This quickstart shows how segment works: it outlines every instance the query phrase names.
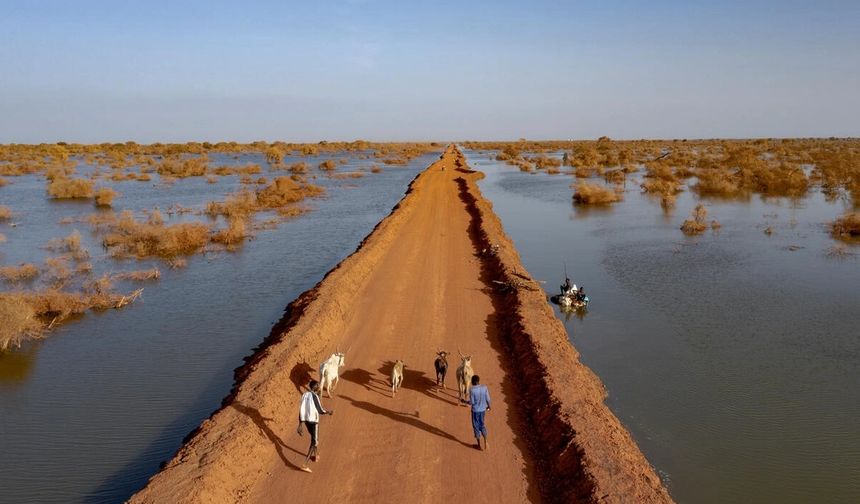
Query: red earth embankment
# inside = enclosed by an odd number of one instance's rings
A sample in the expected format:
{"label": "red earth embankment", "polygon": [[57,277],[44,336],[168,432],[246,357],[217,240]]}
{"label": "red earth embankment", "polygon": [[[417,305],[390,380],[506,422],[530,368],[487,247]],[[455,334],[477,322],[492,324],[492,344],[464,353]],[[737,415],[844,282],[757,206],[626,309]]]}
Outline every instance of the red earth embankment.
{"label": "red earth embankment", "polygon": [[[471,502],[671,502],[670,496],[625,429],[604,404],[605,392],[598,378],[582,364],[537,284],[530,280],[502,226],[475,183],[482,174],[468,170],[461,154],[453,147],[413,181],[405,197],[385,220],[381,221],[356,252],[338,265],[314,288],[294,301],[270,336],[237,372],[236,385],[221,407],[195,431],[172,459],[131,502],[439,502],[464,496]],[[338,346],[349,349],[334,398],[323,398],[324,406],[337,410],[333,417],[324,417],[321,426],[321,456],[310,475],[299,471],[308,440],[294,433],[302,385],[317,375],[316,368]],[[487,420],[490,433],[489,451],[475,450],[467,412],[452,389],[458,359],[452,356],[447,391],[434,388],[433,357],[438,348],[472,354],[475,370],[489,387],[494,403]],[[407,362],[403,390],[392,399],[386,377],[395,358]],[[481,253],[494,244],[499,245],[497,254]],[[495,281],[507,282],[513,288],[501,290]]]}

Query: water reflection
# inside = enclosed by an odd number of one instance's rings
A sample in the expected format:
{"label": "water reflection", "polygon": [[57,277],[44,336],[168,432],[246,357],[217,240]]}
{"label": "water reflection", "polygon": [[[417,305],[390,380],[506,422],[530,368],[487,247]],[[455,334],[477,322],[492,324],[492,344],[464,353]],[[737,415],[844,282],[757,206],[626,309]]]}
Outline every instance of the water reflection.
{"label": "water reflection", "polygon": [[31,342],[26,344],[20,349],[9,351],[0,351],[0,384],[19,384],[24,382],[33,370],[34,364],[41,342]]}

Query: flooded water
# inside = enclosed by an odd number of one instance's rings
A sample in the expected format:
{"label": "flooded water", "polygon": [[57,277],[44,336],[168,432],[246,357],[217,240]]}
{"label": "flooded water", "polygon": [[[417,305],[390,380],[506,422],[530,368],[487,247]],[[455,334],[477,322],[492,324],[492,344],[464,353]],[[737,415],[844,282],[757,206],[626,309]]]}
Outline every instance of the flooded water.
{"label": "flooded water", "polygon": [[[487,173],[480,190],[491,200],[532,277],[546,281],[545,288],[553,294],[564,277],[564,264],[574,282],[585,287],[591,300],[587,313],[568,317],[557,311],[583,361],[599,375],[608,390],[610,407],[627,426],[678,502],[846,503],[860,500],[860,258],[831,259],[824,252],[834,244],[823,224],[844,212],[843,203],[828,203],[817,193],[798,201],[754,197],[746,202],[704,200],[711,217],[723,223],[719,232],[686,238],[678,228],[697,202],[688,190],[679,196],[675,213],[664,215],[657,201],[639,193],[638,182],[628,180],[625,201],[607,209],[582,209],[571,206],[571,176],[521,173],[518,169],[492,160],[487,153],[467,152],[470,165]],[[775,230],[771,236],[762,232],[769,225]]]}
{"label": "flooded water", "polygon": [[[311,182],[327,187],[326,197],[307,202],[313,211],[269,230],[257,231],[255,238],[235,253],[221,252],[191,257],[186,268],[173,271],[153,261],[116,262],[107,258],[86,224],[57,225],[60,218],[93,213],[92,203],[46,201],[44,177],[9,177],[10,185],[0,189],[0,202],[15,210],[18,227],[1,226],[9,241],[0,246],[0,266],[39,261],[48,253],[40,247],[51,238],[66,235],[79,228],[97,274],[107,271],[135,270],[154,265],[161,266],[162,280],[146,284],[142,299],[129,308],[88,315],[55,329],[48,338],[16,352],[0,354],[0,502],[24,503],[119,502],[130,496],[178,449],[184,436],[216,409],[232,385],[233,369],[264,339],[289,302],[321,279],[324,273],[349,254],[401,198],[410,179],[439,156],[436,152],[414,159],[405,167],[383,167],[383,172],[355,179],[335,180],[319,176]],[[169,187],[152,188],[150,183],[131,181],[112,184],[123,195],[114,202],[118,210],[165,209],[178,202],[196,209],[240,187],[238,176],[228,176],[211,185],[200,177],[179,180]],[[216,162],[265,165],[260,155],[242,155],[238,158],[210,156]],[[351,159],[339,172],[368,168],[374,160]],[[286,158],[286,164],[305,159],[315,167],[322,158]],[[169,217],[168,221],[206,218],[189,214]],[[128,283],[123,291],[138,286]]]}

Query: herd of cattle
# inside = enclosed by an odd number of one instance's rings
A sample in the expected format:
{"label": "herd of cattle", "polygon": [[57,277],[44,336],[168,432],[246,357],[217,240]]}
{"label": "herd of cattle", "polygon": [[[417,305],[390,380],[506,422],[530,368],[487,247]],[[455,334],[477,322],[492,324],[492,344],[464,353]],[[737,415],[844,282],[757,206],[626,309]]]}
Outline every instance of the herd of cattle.
{"label": "herd of cattle", "polygon": [[[330,398],[339,381],[339,369],[345,365],[345,353],[338,350],[322,363],[319,368],[321,393],[326,393]],[[471,379],[474,373],[471,363],[471,356],[462,354],[458,349],[461,361],[456,371],[456,375],[458,386],[458,397],[461,403],[468,400],[471,387]],[[446,388],[445,383],[448,367],[448,352],[443,350],[436,351],[437,357],[434,362],[436,373],[436,387]],[[403,383],[405,363],[399,359],[394,362],[390,376],[392,396],[393,398]]]}

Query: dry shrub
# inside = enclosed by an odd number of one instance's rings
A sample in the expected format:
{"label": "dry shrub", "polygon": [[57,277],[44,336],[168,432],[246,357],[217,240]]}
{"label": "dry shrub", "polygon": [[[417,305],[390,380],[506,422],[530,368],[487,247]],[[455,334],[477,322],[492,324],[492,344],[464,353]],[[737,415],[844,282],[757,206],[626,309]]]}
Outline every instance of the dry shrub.
{"label": "dry shrub", "polygon": [[707,223],[706,221],[708,213],[704,205],[699,203],[691,213],[691,218],[684,221],[680,229],[686,234],[691,235],[699,234],[703,232],[707,229]]}
{"label": "dry shrub", "polygon": [[333,160],[329,159],[319,164],[319,169],[326,171],[331,171],[336,169],[337,165],[337,163]]}
{"label": "dry shrub", "polygon": [[12,213],[11,209],[7,206],[3,205],[0,205],[0,221],[9,219],[12,217]]}
{"label": "dry shrub", "polygon": [[14,283],[28,281],[32,280],[38,276],[39,272],[38,267],[31,263],[23,263],[18,266],[10,266],[0,267],[0,279],[9,282]]}
{"label": "dry shrub", "polygon": [[89,257],[89,253],[81,244],[81,234],[76,230],[69,235],[63,238],[56,238],[52,239],[47,243],[46,248],[50,250],[66,254],[65,258],[70,258],[76,261],[81,261],[85,260]]}
{"label": "dry shrub", "polygon": [[210,175],[206,177],[206,179],[207,183],[212,184],[216,183],[218,180],[218,178],[217,177],[213,175]]}
{"label": "dry shrub", "polygon": [[626,172],[622,169],[618,168],[605,171],[603,175],[604,179],[607,183],[622,184],[626,181]]}
{"label": "dry shrub", "polygon": [[296,217],[304,214],[310,211],[310,209],[304,207],[296,206],[291,206],[287,207],[283,207],[278,209],[277,210],[278,215],[285,219],[290,218]]}
{"label": "dry shrub", "polygon": [[584,205],[606,205],[617,202],[622,201],[623,197],[621,193],[599,185],[581,182],[574,185],[575,191],[573,198],[575,204]]}
{"label": "dry shrub", "polygon": [[40,291],[30,291],[10,293],[0,293],[0,350],[18,347],[25,341],[42,337],[45,330],[73,316],[82,314],[91,309],[102,310],[110,308],[120,308],[134,301],[141,294],[142,288],[126,296],[110,291],[110,279],[105,276],[86,284],[84,293],[74,293],[51,289]]}
{"label": "dry shrub", "polygon": [[48,184],[47,190],[50,196],[56,199],[65,199],[92,198],[94,194],[94,183],[90,180],[79,178],[73,178],[57,177]]}
{"label": "dry shrub", "polygon": [[300,201],[307,197],[320,194],[323,190],[321,187],[310,184],[300,185],[288,177],[276,177],[271,184],[262,190],[257,195],[257,199],[260,206],[264,208],[276,208],[284,206],[288,204]]}
{"label": "dry shrub", "polygon": [[842,239],[855,239],[860,238],[860,213],[856,212],[852,212],[839,217],[830,224],[832,237]]}
{"label": "dry shrub", "polygon": [[153,268],[148,270],[141,270],[121,273],[114,275],[113,279],[122,280],[142,281],[159,280],[160,278],[160,272],[158,268]]}
{"label": "dry shrub", "polygon": [[180,255],[188,255],[198,252],[209,240],[209,226],[200,222],[165,225],[157,210],[152,214],[147,222],[137,222],[131,212],[124,212],[115,224],[111,225],[109,231],[103,239],[103,244],[113,256],[118,257],[135,256],[139,258],[148,257],[157,257],[168,258]]}
{"label": "dry shrub", "polygon": [[166,262],[171,269],[179,269],[183,268],[187,266],[187,260],[183,258],[179,257],[168,258]]}
{"label": "dry shrub", "polygon": [[288,167],[289,171],[295,174],[299,174],[306,173],[309,169],[309,165],[304,162],[295,162]]}
{"label": "dry shrub", "polygon": [[330,175],[329,174],[329,178],[339,180],[347,179],[351,178],[354,179],[363,177],[365,173],[359,172],[345,172],[343,173],[338,173]]}
{"label": "dry shrub", "polygon": [[742,190],[737,176],[728,170],[715,169],[709,170],[699,170],[696,174],[698,182],[693,188],[701,195],[726,196],[734,196],[739,194]]}
{"label": "dry shrub", "polygon": [[373,165],[371,168],[371,173],[377,174],[382,172],[383,171],[382,168],[376,165]]}
{"label": "dry shrub", "polygon": [[36,312],[23,298],[20,294],[0,293],[0,352],[20,347],[23,342],[29,339],[37,339],[43,336],[43,323],[36,318]]}
{"label": "dry shrub", "polygon": [[228,195],[223,202],[211,202],[207,203],[206,213],[213,216],[222,215],[229,217],[244,217],[253,214],[257,209],[257,195],[250,190],[244,189],[244,190]]}
{"label": "dry shrub", "polygon": [[148,173],[141,173],[137,178],[138,181],[150,181],[151,179],[151,175]]}
{"label": "dry shrub", "polygon": [[247,224],[245,219],[238,217],[231,217],[228,222],[228,227],[217,232],[212,237],[212,242],[221,243],[228,246],[234,246],[242,243],[248,235],[247,230]]}
{"label": "dry shrub", "polygon": [[110,207],[115,197],[116,197],[120,194],[118,192],[110,188],[101,188],[96,191],[95,196],[95,202],[96,206],[103,207]]}
{"label": "dry shrub", "polygon": [[68,282],[72,275],[68,262],[65,258],[59,257],[61,258],[47,258],[45,261],[46,271],[46,275],[48,279],[48,283],[54,287],[58,288],[63,286]]}
{"label": "dry shrub", "polygon": [[182,160],[167,159],[157,166],[157,173],[163,177],[183,178],[197,176],[202,176],[206,174],[208,166],[208,158],[204,157],[195,157]]}
{"label": "dry shrub", "polygon": [[8,182],[5,178],[1,177],[0,178],[0,187],[2,187],[8,184]]}

